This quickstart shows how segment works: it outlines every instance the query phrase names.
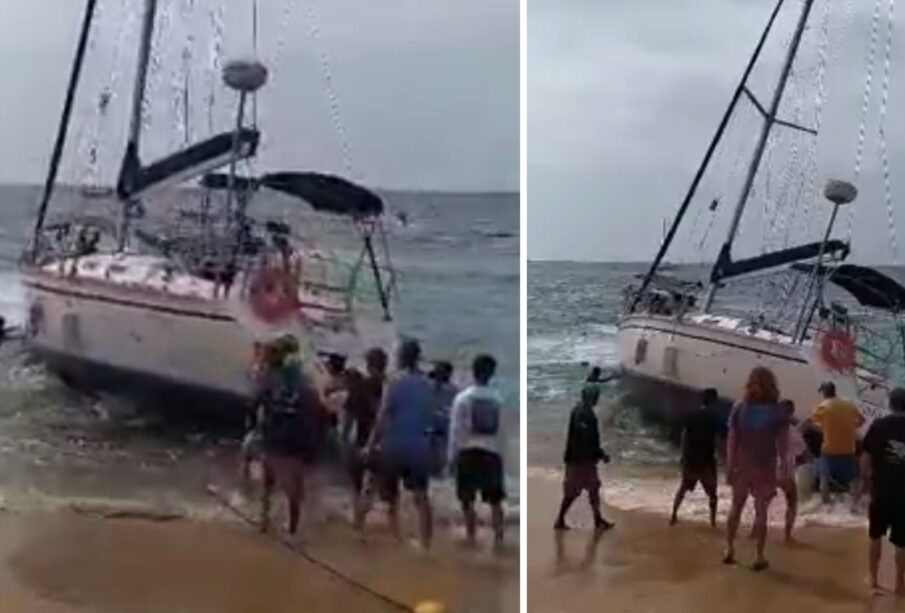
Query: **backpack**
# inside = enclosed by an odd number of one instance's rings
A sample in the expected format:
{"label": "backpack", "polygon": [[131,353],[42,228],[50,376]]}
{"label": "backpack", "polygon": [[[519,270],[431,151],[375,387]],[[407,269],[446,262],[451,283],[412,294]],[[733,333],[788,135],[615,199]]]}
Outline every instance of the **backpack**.
{"label": "backpack", "polygon": [[313,459],[314,446],[313,441],[316,434],[313,421],[315,407],[309,406],[304,397],[304,390],[293,382],[282,380],[278,380],[265,398],[264,420],[262,426],[262,437],[265,449],[277,453]]}
{"label": "backpack", "polygon": [[499,433],[500,423],[500,404],[495,398],[477,397],[471,399],[471,429],[474,434],[485,436],[494,436]]}

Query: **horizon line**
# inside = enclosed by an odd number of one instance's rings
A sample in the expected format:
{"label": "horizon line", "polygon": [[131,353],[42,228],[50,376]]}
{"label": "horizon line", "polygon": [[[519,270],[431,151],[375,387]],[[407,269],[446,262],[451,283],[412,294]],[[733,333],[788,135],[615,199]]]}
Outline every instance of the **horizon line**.
{"label": "horizon line", "polygon": [[[415,193],[445,195],[492,196],[506,195],[520,195],[519,189],[509,190],[477,189],[460,189],[391,187],[367,185],[368,189],[375,191],[387,193]],[[8,187],[30,189],[43,189],[43,183],[11,182],[0,181],[0,187]],[[77,189],[92,186],[88,184],[70,183],[57,183],[55,187],[73,188]],[[175,189],[190,189],[198,186],[187,185],[185,186],[175,186]],[[100,187],[115,189],[114,185],[103,185]]]}

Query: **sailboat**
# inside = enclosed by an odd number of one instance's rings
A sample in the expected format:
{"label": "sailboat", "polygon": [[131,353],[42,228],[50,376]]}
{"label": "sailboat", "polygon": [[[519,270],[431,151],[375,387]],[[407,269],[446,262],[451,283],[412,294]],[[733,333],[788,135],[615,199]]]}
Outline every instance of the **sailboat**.
{"label": "sailboat", "polygon": [[[905,305],[905,287],[881,271],[847,262],[851,244],[833,237],[839,211],[854,204],[858,191],[853,183],[830,179],[822,189],[826,202],[827,220],[822,240],[735,259],[732,250],[773,130],[781,129],[816,135],[815,129],[780,118],[781,103],[815,0],[801,0],[801,9],[770,104],[761,104],[747,84],[783,4],[781,0],[775,6],[692,184],[653,262],[639,283],[626,289],[618,330],[618,352],[629,397],[644,410],[666,420],[679,419],[683,413],[699,405],[701,389],[715,388],[725,406],[739,397],[751,369],[763,365],[775,372],[783,396],[794,401],[800,416],[806,416],[819,400],[818,385],[825,380],[835,381],[840,394],[854,400],[869,420],[885,412],[887,392],[901,365],[903,330],[899,317]],[[659,274],[665,255],[673,241],[736,108],[741,99],[749,100],[758,113],[761,126],[725,239],[705,282],[680,284]],[[719,307],[714,298],[730,283],[779,270],[794,277],[786,292],[769,294],[766,301],[782,305],[801,304],[786,323],[770,320],[763,312],[742,316]],[[878,352],[875,340],[850,303],[889,320],[888,333],[878,340],[898,344],[898,350]],[[830,290],[847,293],[848,304],[833,298]]]}
{"label": "sailboat", "polygon": [[[118,219],[90,218],[51,223],[48,215],[94,19],[97,0],[87,0],[59,127],[31,241],[22,257],[21,272],[28,306],[26,341],[31,351],[68,382],[80,388],[110,391],[175,408],[194,406],[225,411],[242,408],[253,393],[250,368],[263,343],[290,333],[298,339],[310,365],[323,353],[343,354],[354,361],[374,344],[390,349],[395,340],[393,272],[381,219],[384,207],[380,196],[341,177],[313,172],[283,171],[252,176],[238,174],[238,162],[255,157],[260,137],[259,127],[246,116],[248,101],[268,82],[269,70],[255,59],[227,62],[222,72],[223,84],[239,100],[233,127],[148,164],[142,158],[142,121],[157,13],[157,0],[144,0],[127,144],[115,192],[121,211]],[[351,265],[329,258],[309,240],[301,241],[290,220],[256,218],[250,210],[257,192],[272,191],[325,215],[338,215],[351,220],[362,242],[359,258]],[[164,228],[150,231],[133,227],[151,195],[164,199],[177,197],[197,202],[197,211]],[[372,275],[375,292],[363,286],[364,272]]]}

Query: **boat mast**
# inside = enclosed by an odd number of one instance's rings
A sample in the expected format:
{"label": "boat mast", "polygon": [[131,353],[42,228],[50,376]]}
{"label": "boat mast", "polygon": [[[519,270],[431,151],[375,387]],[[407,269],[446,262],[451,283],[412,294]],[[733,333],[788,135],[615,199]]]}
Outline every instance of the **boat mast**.
{"label": "boat mast", "polygon": [[665,236],[661,246],[632,301],[631,310],[635,308],[642,295],[652,280],[678,230],[678,228],[688,209],[719,142],[720,142],[738,102],[742,95],[746,90],[746,83],[757,62],[774,23],[785,0],[777,0],[776,4],[738,85],[691,184],[671,226]]}
{"label": "boat mast", "polygon": [[[133,171],[138,167],[142,121],[142,109],[145,97],[148,71],[150,61],[157,6],[157,0],[145,0],[144,14],[133,94],[129,134],[124,165],[132,165]],[[119,247],[122,251],[126,245],[129,222],[132,209],[139,204],[136,198],[130,198],[123,206],[119,240]]]}
{"label": "boat mast", "polygon": [[49,204],[54,188],[65,143],[85,55],[94,15],[97,0],[87,0],[75,57],[68,85],[62,114],[54,146],[34,228],[30,257],[32,261],[37,257],[40,247],[39,242]]}
{"label": "boat mast", "polygon": [[[730,224],[726,240],[722,247],[713,271],[715,273],[719,265],[730,256],[732,244],[737,234],[742,215],[748,201],[752,187],[764,153],[770,132],[777,121],[777,114],[806,25],[808,21],[814,0],[803,0],[802,12],[786,55],[783,67],[769,109],[765,112],[764,122],[754,154],[748,169],[747,176]],[[712,273],[710,286],[702,310],[706,313],[711,308],[720,280]]]}

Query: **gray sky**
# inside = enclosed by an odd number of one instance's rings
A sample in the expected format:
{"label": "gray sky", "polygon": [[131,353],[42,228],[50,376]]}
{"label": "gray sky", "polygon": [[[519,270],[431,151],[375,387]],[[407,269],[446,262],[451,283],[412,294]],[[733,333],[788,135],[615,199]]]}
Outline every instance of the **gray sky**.
{"label": "gray sky", "polygon": [[[260,99],[264,165],[342,171],[346,163],[339,134],[344,132],[355,177],[376,186],[455,190],[518,190],[518,85],[519,29],[517,0],[458,0],[454,2],[329,0],[261,0],[260,54],[272,68],[272,82]],[[31,0],[0,3],[0,54],[6,66],[4,95],[0,99],[4,127],[0,132],[0,182],[36,182],[42,178],[53,139],[83,3],[75,0]],[[217,40],[209,6],[229,5],[222,17],[224,55],[247,54],[251,48],[250,0],[161,0],[160,66],[152,76],[152,98],[147,117],[147,158],[182,143],[184,125],[179,108],[183,82],[182,55],[191,53],[192,137],[208,135],[206,95],[209,90],[211,42]],[[100,10],[63,175],[64,180],[85,181],[99,174],[109,181],[121,155],[135,43],[137,0],[100,0]],[[217,130],[229,130],[232,105],[229,95],[218,87],[215,120]],[[326,56],[339,113],[339,127],[333,118],[321,55]],[[100,119],[96,99],[105,88],[115,93],[106,118]],[[100,142],[98,164],[86,162],[90,144]],[[193,13],[184,9],[194,2]]]}
{"label": "gray sky", "polygon": [[[775,0],[530,0],[528,12],[528,142],[528,254],[531,259],[650,260],[662,239],[662,221],[673,217],[771,11]],[[825,226],[828,210],[820,203],[819,188],[828,177],[853,179],[873,2],[834,2],[828,13],[826,0],[817,0],[781,115],[811,126],[821,119],[821,136],[816,140],[802,133],[780,130],[773,139],[764,174],[755,186],[755,199],[745,214],[737,254],[753,254],[768,248],[817,238]],[[759,122],[750,105],[743,104],[672,250],[670,260],[705,261],[714,258],[737,197],[747,156]],[[881,15],[871,103],[868,107],[865,144],[853,232],[856,259],[874,262],[893,260],[879,151],[879,101],[883,82],[887,0],[880,0]],[[892,44],[887,132],[893,215],[897,228],[904,227],[901,174],[895,173],[905,159],[905,140],[900,108],[905,99],[905,45],[899,37]],[[783,48],[800,13],[801,0],[790,0],[786,6],[762,63],[752,78],[752,88],[767,105]],[[849,213],[844,213],[836,235],[846,237]],[[901,262],[904,243],[900,229],[894,260]],[[720,201],[715,215],[706,210],[713,197]],[[824,101],[818,114],[814,101],[822,88]],[[824,48],[827,62],[819,61]]]}

